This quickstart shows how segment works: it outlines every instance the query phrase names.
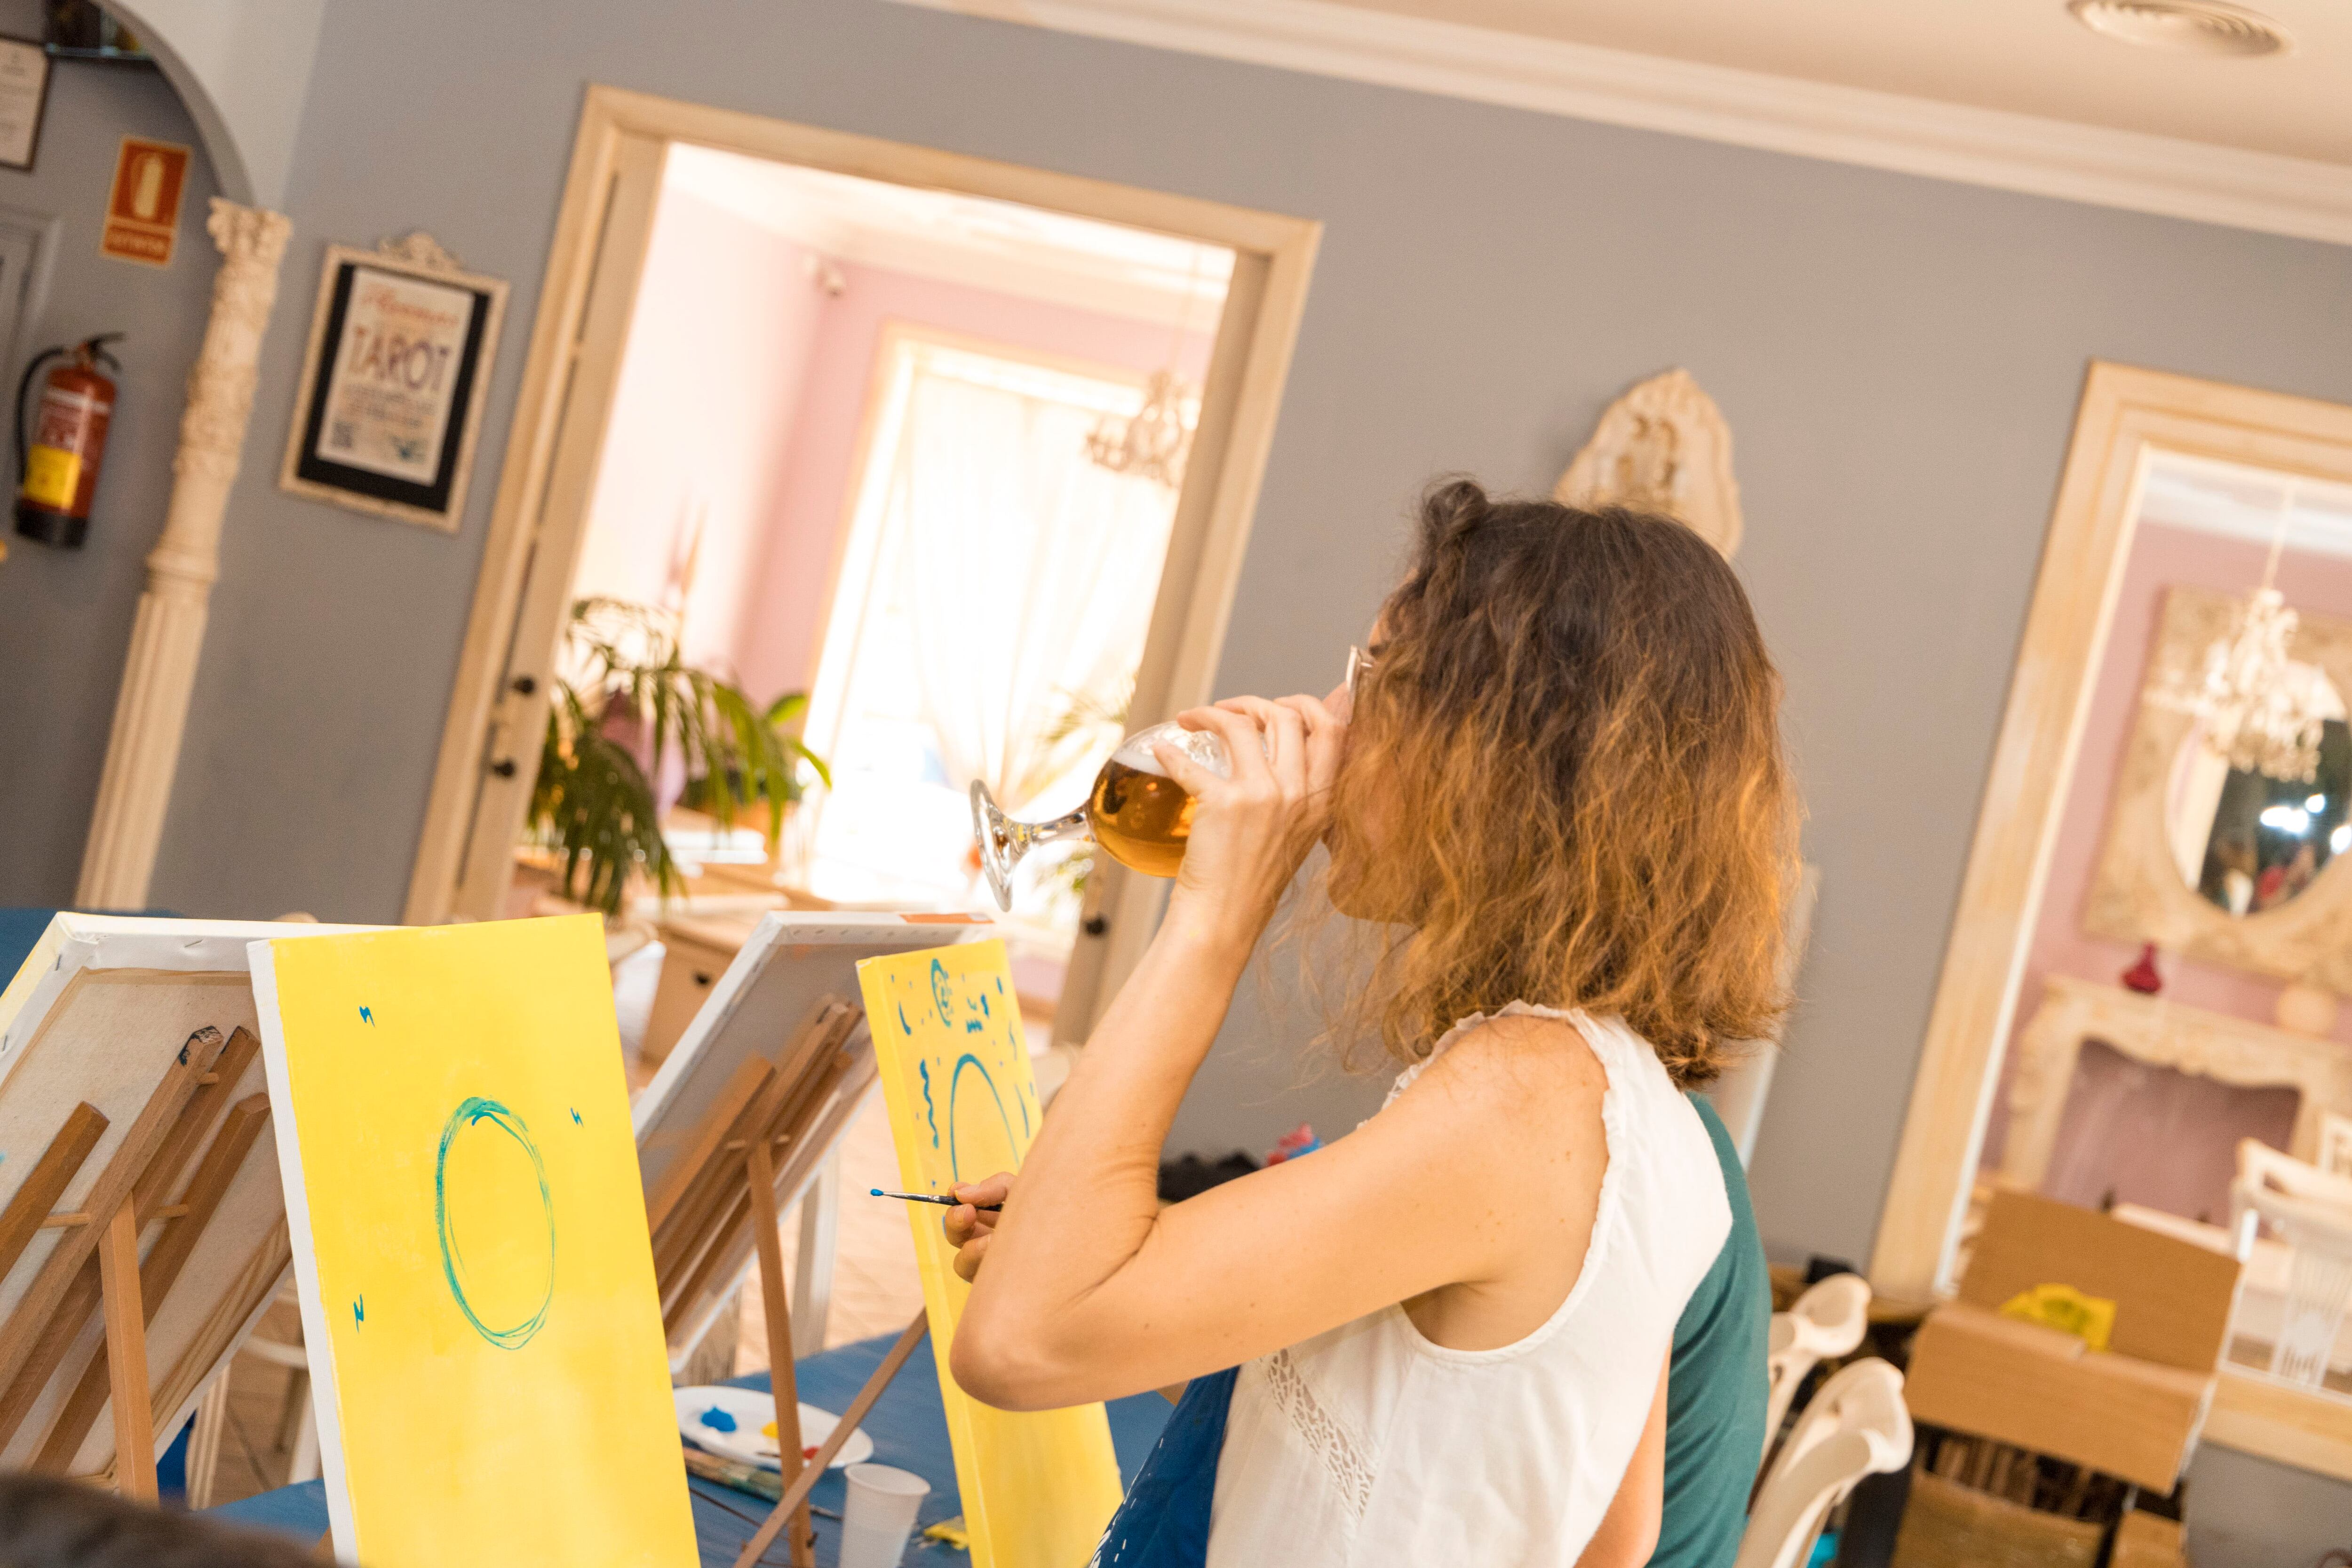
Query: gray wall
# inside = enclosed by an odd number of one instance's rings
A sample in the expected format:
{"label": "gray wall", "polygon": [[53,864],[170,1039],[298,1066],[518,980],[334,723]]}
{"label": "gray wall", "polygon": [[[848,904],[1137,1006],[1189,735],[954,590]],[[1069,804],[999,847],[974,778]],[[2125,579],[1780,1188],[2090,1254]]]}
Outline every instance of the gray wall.
{"label": "gray wall", "polygon": [[2188,1553],[2198,1568],[2307,1568],[2334,1550],[2352,1551],[2352,1485],[2207,1444],[2200,1448],[2189,1472]]}
{"label": "gray wall", "polygon": [[[1665,365],[1686,365],[1721,403],[1734,427],[1749,527],[1739,562],[1789,679],[1789,729],[1813,812],[1807,848],[1826,877],[1805,992],[1755,1164],[1758,1209],[1777,1249],[1867,1253],[2083,368],[2095,355],[2337,399],[2352,399],[2352,251],[1194,58],[856,0],[580,5],[552,29],[540,7],[427,0],[391,8],[339,0],[329,16],[288,201],[297,224],[155,896],[204,912],[386,920],[398,914],[583,85],[591,79],[1321,218],[1328,226],[1219,683],[1229,690],[1327,687],[1388,579],[1409,499],[1431,473],[1459,468],[1507,487],[1547,487],[1615,392]],[[272,483],[321,243],[363,241],[415,225],[515,288],[465,531],[456,539],[293,500]],[[1256,1143],[1305,1113],[1344,1126],[1355,1102],[1324,1089],[1268,1102],[1287,1066],[1234,1057],[1213,1067],[1184,1126],[1202,1144]],[[123,591],[26,654],[78,737],[103,730],[111,678],[48,684],[120,658]],[[69,855],[19,882],[18,895],[62,889]]]}
{"label": "gray wall", "polygon": [[[22,355],[110,330],[130,334],[116,349],[124,367],[87,542],[79,551],[57,550],[14,534],[12,510],[0,504],[9,558],[0,564],[0,905],[59,903],[72,893],[147,553],[161,528],[186,374],[201,338],[215,253],[202,226],[215,183],[187,112],[154,69],[82,64],[57,68],[33,172],[0,170],[0,205],[61,218],[62,228],[44,308],[24,323],[16,344]],[[97,254],[111,170],[123,134],[158,138],[196,149],[184,200],[177,255],[167,269],[103,258]],[[0,5],[0,32],[37,37],[40,8],[26,0]],[[12,396],[23,360],[0,366],[0,397]]]}

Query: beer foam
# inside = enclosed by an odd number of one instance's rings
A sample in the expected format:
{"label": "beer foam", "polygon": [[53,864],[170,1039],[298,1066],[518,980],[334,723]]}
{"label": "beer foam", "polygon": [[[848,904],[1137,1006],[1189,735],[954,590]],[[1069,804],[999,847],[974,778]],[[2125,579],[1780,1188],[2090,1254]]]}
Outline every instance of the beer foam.
{"label": "beer foam", "polygon": [[1186,730],[1172,721],[1140,731],[1124,740],[1110,760],[1140,772],[1160,776],[1168,776],[1152,749],[1155,744],[1168,744],[1222,777],[1231,778],[1230,763],[1223,742],[1213,731]]}

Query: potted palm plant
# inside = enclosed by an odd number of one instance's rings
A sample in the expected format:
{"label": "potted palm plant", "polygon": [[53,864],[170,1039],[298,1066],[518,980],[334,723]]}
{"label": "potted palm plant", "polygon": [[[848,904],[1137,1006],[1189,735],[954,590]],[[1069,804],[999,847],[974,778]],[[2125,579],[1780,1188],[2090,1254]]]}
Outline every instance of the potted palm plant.
{"label": "potted palm plant", "polygon": [[740,812],[763,807],[765,838],[772,849],[787,814],[803,795],[803,766],[829,784],[829,769],[797,735],[806,696],[788,692],[762,707],[730,681],[682,660],[674,617],[647,606],[603,596],[575,601],[566,626],[564,672],[556,676],[527,829],[532,840],[559,857],[563,895],[613,916],[620,913],[634,879],[641,877],[667,897],[682,890],[683,881],[662,833],[659,781],[669,756],[681,758],[686,784],[678,802],[709,816],[723,830]]}

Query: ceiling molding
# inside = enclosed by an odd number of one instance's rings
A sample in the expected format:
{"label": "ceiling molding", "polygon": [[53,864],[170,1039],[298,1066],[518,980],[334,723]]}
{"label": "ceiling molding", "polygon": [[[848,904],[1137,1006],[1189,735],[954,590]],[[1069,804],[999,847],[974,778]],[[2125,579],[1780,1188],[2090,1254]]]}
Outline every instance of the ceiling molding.
{"label": "ceiling molding", "polygon": [[665,188],[706,202],[829,259],[1155,325],[1213,332],[1226,293],[1233,262],[1230,251],[1138,230],[1022,208],[1028,228],[974,223],[997,203],[794,168],[712,149],[673,147],[664,174]]}
{"label": "ceiling molding", "polygon": [[2332,243],[2352,244],[2352,166],[1652,56],[1312,0],[899,0],[896,3],[1843,163]]}

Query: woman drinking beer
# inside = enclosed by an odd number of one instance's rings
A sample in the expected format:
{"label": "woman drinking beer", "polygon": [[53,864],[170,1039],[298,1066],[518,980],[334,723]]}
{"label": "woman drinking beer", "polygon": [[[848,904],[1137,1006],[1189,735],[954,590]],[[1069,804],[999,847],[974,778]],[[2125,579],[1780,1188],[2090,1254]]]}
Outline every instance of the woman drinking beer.
{"label": "woman drinking beer", "polygon": [[[1732,1043],[1767,1035],[1781,1004],[1775,978],[1794,816],[1777,729],[1778,681],[1741,587],[1717,552],[1674,521],[1496,499],[1461,480],[1425,498],[1412,566],[1381,608],[1344,687],[1324,698],[1234,699],[1181,718],[1223,739],[1229,780],[1164,747],[1158,761],[1196,800],[1189,842],[1161,929],[1089,1040],[1018,1175],[971,1185],[948,1225],[972,1291],[952,1349],[953,1373],[971,1394],[1013,1409],[1061,1406],[1190,1382],[1160,1455],[1113,1525],[1099,1561],[1245,1567],[1458,1563],[1569,1568],[1588,1550],[1624,1484],[1608,1549],[1639,1563],[1656,1524],[1655,1459],[1672,1330],[1731,1223],[1716,1153],[1682,1089],[1711,1079]],[[1329,845],[1328,896],[1374,942],[1361,1006],[1400,1073],[1382,1111],[1313,1156],[1272,1166],[1163,1209],[1155,1198],[1162,1141],[1276,904],[1318,839]]]}

